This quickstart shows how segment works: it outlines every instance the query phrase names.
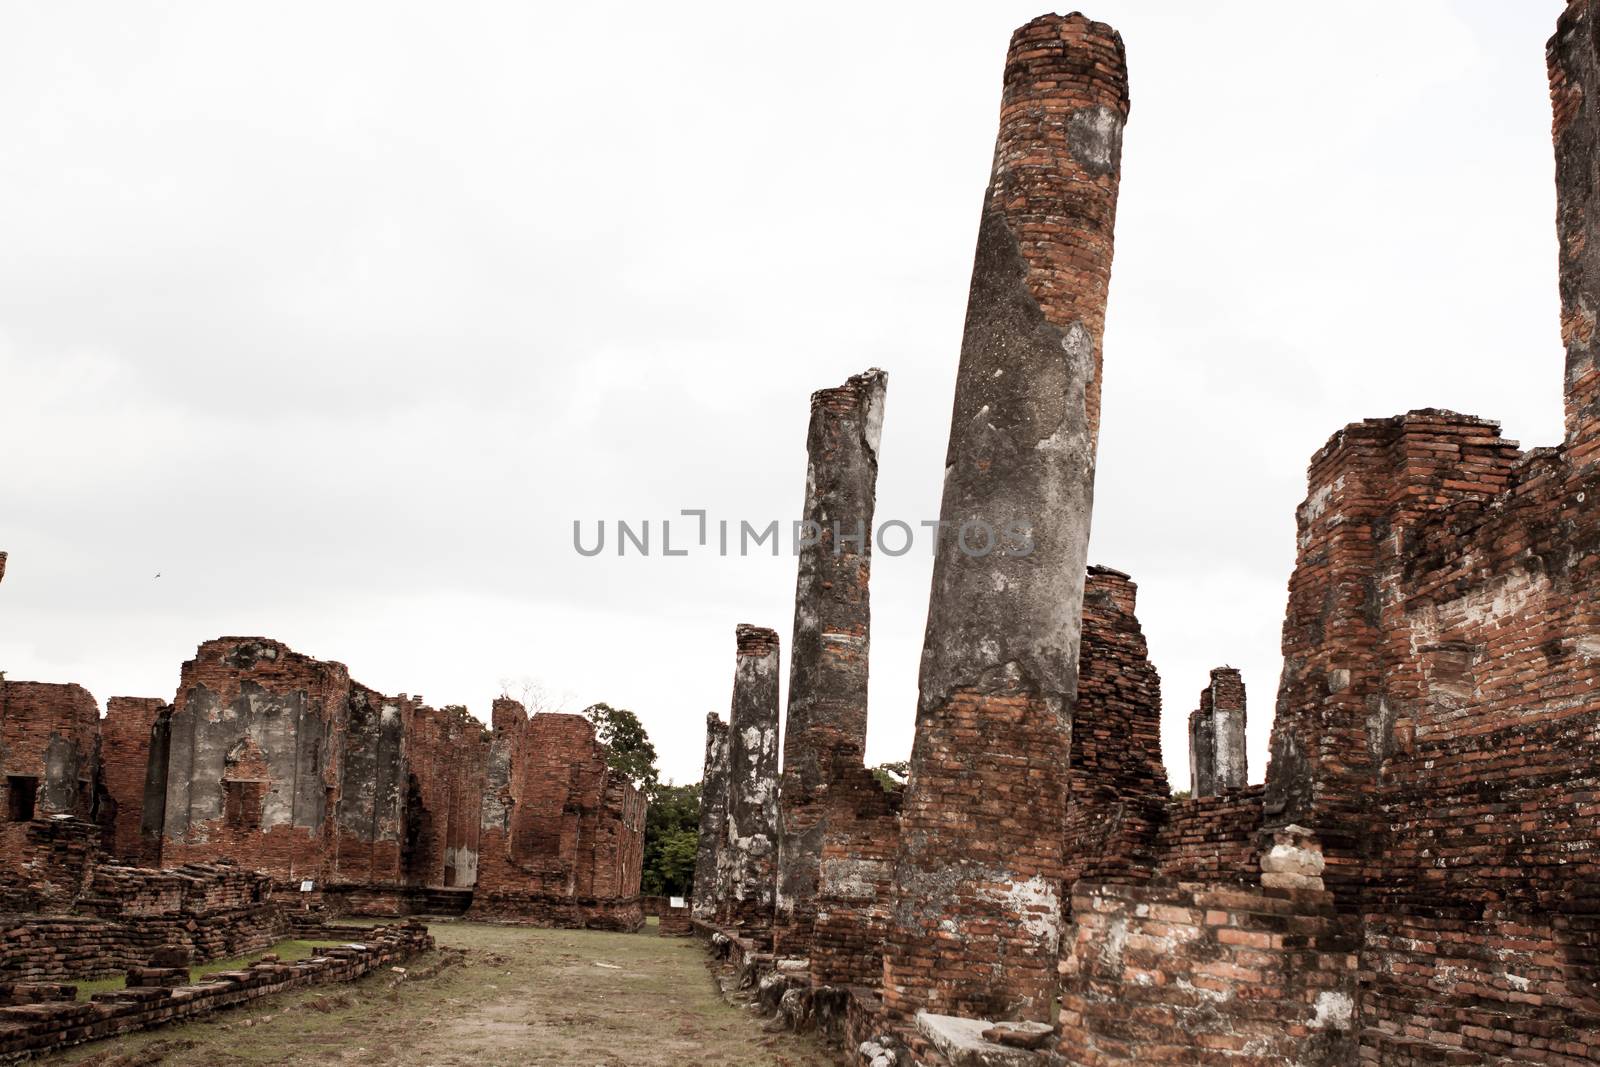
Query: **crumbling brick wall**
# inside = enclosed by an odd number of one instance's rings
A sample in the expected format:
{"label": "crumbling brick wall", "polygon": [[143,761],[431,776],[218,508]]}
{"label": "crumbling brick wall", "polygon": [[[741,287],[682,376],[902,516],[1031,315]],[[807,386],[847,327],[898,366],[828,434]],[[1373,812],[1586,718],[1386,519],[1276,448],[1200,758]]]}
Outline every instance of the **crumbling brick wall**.
{"label": "crumbling brick wall", "polygon": [[1259,873],[1260,835],[1264,822],[1262,802],[1264,787],[1257,784],[1217,796],[1170,800],[1156,838],[1153,873],[1168,881],[1219,884],[1254,884]]}
{"label": "crumbling brick wall", "polygon": [[284,881],[325,880],[335,867],[334,810],[340,781],[344,723],[352,685],[344,665],[312,659],[267,638],[231,637],[207,641],[183,667],[171,720],[162,865],[227,857]]}
{"label": "crumbling brick wall", "polygon": [[0,680],[0,769],[4,769],[5,807],[2,813],[8,823],[25,822],[32,818],[63,814],[85,819],[93,818],[98,750],[99,710],[95,698],[79,685]]}
{"label": "crumbling brick wall", "polygon": [[1355,919],[1337,914],[1327,894],[1303,893],[1296,897],[1251,890],[1186,886],[1122,886],[1081,882],[1074,894],[1071,908],[1076,921],[1064,954],[1059,1055],[1077,1067],[1110,1067],[1158,1062],[1329,1067],[1353,1062],[1357,968]]}
{"label": "crumbling brick wall", "polygon": [[1364,914],[1363,1056],[1388,1063],[1432,1062],[1446,1049],[1461,1064],[1529,1059],[1568,1064],[1600,1062],[1600,1006],[1594,970],[1600,939],[1600,896],[1595,893],[1600,784],[1600,512],[1596,500],[1594,309],[1600,306],[1600,210],[1593,161],[1600,134],[1600,19],[1589,0],[1573,0],[1548,47],[1556,149],[1563,338],[1567,346],[1567,436],[1562,446],[1523,453],[1489,421],[1434,410],[1354,424],[1335,436],[1312,461],[1284,642],[1286,660],[1268,778],[1266,815],[1348,832],[1330,860],[1343,905]]}
{"label": "crumbling brick wall", "polygon": [[406,763],[406,718],[413,701],[405,695],[392,699],[354,682],[347,701],[340,789],[336,813],[337,839],[335,881],[344,883],[401,885],[407,880],[402,858],[408,806]]}
{"label": "crumbling brick wall", "polygon": [[833,755],[831,777],[825,794],[817,905],[810,949],[811,977],[816,984],[876,986],[882,979],[882,952],[892,899],[902,792],[886,788],[861,763],[860,753],[848,749]]}
{"label": "crumbling brick wall", "polygon": [[7,825],[4,841],[4,865],[0,867],[0,911],[65,913],[71,911],[90,883],[98,859],[103,832],[98,824],[66,815],[58,815]]}
{"label": "crumbling brick wall", "polygon": [[406,884],[452,887],[473,885],[476,881],[487,750],[483,726],[461,706],[434,709],[417,700],[401,701],[404,778],[402,869]]}
{"label": "crumbling brick wall", "polygon": [[[1567,1043],[1600,1026],[1600,1001],[1578,994],[1555,1034],[1545,1024],[1548,1007],[1525,996],[1542,967],[1526,968],[1525,945],[1544,944],[1579,968],[1591,957],[1600,909],[1592,889],[1597,818],[1600,643],[1592,591],[1600,574],[1600,519],[1580,501],[1600,486],[1561,449],[1522,454],[1485,420],[1431,411],[1350,426],[1314,458],[1285,635],[1286,664],[1267,790],[1267,819],[1321,820],[1336,847],[1329,864],[1343,905],[1369,917],[1363,1021],[1386,1056],[1421,1055],[1444,1045],[1488,1060]],[[1445,945],[1416,952],[1442,921]]]}
{"label": "crumbling brick wall", "polygon": [[1105,566],[1089,567],[1085,586],[1077,694],[1072,719],[1072,743],[1069,766],[1064,881],[1068,888],[1080,878],[1111,881],[1143,881],[1152,874],[1154,837],[1161,825],[1170,793],[1160,743],[1161,694],[1159,677],[1148,657],[1148,648],[1135,613],[1137,588],[1128,575]]}
{"label": "crumbling brick wall", "polygon": [[596,741],[593,724],[580,715],[545,713],[527,717],[519,703],[497,700],[488,776],[490,790],[483,806],[476,887],[471,910],[473,916],[568,926],[595,926],[635,929],[643,922],[641,887],[645,798],[635,786],[607,765],[605,748]]}
{"label": "crumbling brick wall", "polygon": [[[89,861],[70,914],[18,915],[0,920],[0,981],[40,981],[94,978],[144,964],[161,948],[179,947],[191,953],[197,963],[224,958],[268,946],[289,934],[288,914],[272,900],[268,877],[229,864],[194,864],[164,871]],[[91,824],[82,824],[87,855],[93,857]]]}
{"label": "crumbling brick wall", "polygon": [[104,791],[113,807],[112,834],[106,845],[111,855],[133,864],[154,864],[160,860],[160,810],[146,813],[147,795],[152,793],[150,777],[153,763],[160,768],[159,776],[163,781],[158,796],[148,797],[158,810],[164,805],[164,763],[171,705],[157,698],[112,697],[108,702],[106,715],[99,725],[101,777]]}

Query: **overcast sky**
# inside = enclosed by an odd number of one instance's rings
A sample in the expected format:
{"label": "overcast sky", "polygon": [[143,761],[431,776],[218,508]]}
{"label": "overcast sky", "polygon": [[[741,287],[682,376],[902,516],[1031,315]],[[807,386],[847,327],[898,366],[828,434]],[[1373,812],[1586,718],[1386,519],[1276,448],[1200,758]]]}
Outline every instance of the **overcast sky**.
{"label": "overcast sky", "polygon": [[[873,365],[889,371],[878,518],[935,519],[969,273],[1010,31],[1041,11],[1033,3],[805,4],[39,4],[5,0],[0,15],[0,544],[12,557],[0,598],[0,666],[11,678],[81,682],[97,695],[174,695],[180,664],[211,636],[258,633],[343,663],[366,685],[486,712],[504,680],[536,679],[568,711],[602,699],[640,713],[672,778],[699,778],[705,711],[728,711],[736,622],[791,629],[794,559],[578,557],[572,521],[667,518],[688,507],[733,521],[794,520],[802,504],[808,393]],[[1298,503],[1310,454],[1346,422],[1435,405],[1497,418],[1526,446],[1557,442],[1562,405],[1545,43],[1563,4],[1380,0],[1339,5],[1103,0],[1087,13],[1120,28],[1128,48],[1132,95],[1105,350],[1104,412],[1091,559],[1131,572],[1164,694],[1164,753],[1175,788],[1188,783],[1185,722],[1212,665],[1240,666],[1249,689],[1251,780],[1263,777]],[[932,558],[874,560],[870,760],[908,755]]]}

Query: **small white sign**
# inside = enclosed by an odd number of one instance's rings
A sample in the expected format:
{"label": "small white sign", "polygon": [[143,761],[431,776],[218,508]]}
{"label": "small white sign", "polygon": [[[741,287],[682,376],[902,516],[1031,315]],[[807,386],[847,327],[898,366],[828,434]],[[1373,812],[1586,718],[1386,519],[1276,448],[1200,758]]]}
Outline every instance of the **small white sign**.
{"label": "small white sign", "polygon": [[669,897],[669,903],[672,908],[683,908],[685,905],[685,899],[681,897]]}
{"label": "small white sign", "polygon": [[301,882],[299,887],[301,892],[311,892],[314,888],[314,881],[308,879]]}

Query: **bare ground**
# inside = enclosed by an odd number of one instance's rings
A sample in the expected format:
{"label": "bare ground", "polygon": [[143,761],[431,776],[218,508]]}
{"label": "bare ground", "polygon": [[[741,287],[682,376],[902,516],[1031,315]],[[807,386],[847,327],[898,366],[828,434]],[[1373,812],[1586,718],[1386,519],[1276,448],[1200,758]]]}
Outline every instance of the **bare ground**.
{"label": "bare ground", "polygon": [[657,937],[653,926],[635,935],[448,922],[430,924],[440,949],[406,964],[406,978],[385,971],[355,982],[296,991],[201,1020],[80,1047],[44,1060],[48,1064],[90,1067],[212,1067],[217,1064],[304,1065],[308,1064],[506,1067],[528,1065],[608,1067],[822,1067],[833,1062],[815,1042],[789,1034],[764,1032],[759,1017],[725,1003],[715,990],[701,947],[691,940]]}

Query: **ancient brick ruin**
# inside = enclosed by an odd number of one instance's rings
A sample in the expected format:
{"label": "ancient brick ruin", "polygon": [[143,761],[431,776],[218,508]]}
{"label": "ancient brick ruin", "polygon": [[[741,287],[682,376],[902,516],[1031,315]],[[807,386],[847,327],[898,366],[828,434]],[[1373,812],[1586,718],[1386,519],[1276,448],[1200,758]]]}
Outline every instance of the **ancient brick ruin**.
{"label": "ancient brick ruin", "polygon": [[[1571,0],[1548,47],[1556,155],[1567,435],[1559,446],[1523,451],[1488,421],[1433,409],[1349,425],[1312,458],[1283,633],[1283,657],[1265,785],[1248,784],[1245,682],[1233,668],[1214,669],[1189,720],[1192,795],[1171,796],[1160,751],[1161,686],[1135,615],[1136,588],[1125,573],[1085,565],[1102,363],[1100,346],[1128,89],[1117,33],[1080,15],[1041,17],[1015,33],[1008,56],[994,169],[980,228],[957,386],[909,784],[888,788],[861,765],[859,707],[835,734],[813,741],[811,711],[832,683],[796,670],[789,699],[775,908],[767,919],[721,906],[725,885],[697,879],[694,922],[740,985],[796,1027],[820,1027],[840,1041],[849,1060],[878,1067],[971,1064],[1600,1064],[1600,594],[1600,311],[1600,15],[1593,0]],[[701,869],[728,848],[727,814],[771,782],[729,775],[717,722],[708,738]],[[956,537],[980,520],[1032,545],[1027,554],[964,552]],[[801,559],[795,640],[817,627],[813,560]],[[865,620],[866,560],[842,587]],[[814,508],[819,457],[814,416],[806,507]]]}
{"label": "ancient brick ruin", "polygon": [[881,371],[872,370],[812,395],[804,519],[810,526],[799,557],[790,676],[783,742],[775,937],[781,950],[804,956],[815,917],[819,871],[826,828],[826,791],[833,756],[848,744],[859,760],[866,744],[870,613],[868,599],[878,454],[887,378]]}
{"label": "ancient brick ruin", "polygon": [[638,787],[611,768],[587,718],[562,714],[529,715],[512,700],[495,702],[493,735],[461,707],[431,708],[418,697],[387,697],[353,681],[343,664],[312,659],[264,637],[229,637],[206,642],[183,668],[175,700],[112,697],[103,720],[93,697],[79,686],[10,681],[0,676],[0,760],[5,772],[5,820],[0,822],[1,983],[77,980],[143,966],[154,952],[179,948],[199,963],[261,948],[291,934],[307,915],[469,914],[501,921],[632,930],[643,924],[640,893],[645,801]]}

